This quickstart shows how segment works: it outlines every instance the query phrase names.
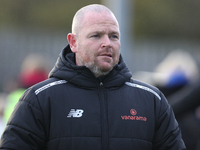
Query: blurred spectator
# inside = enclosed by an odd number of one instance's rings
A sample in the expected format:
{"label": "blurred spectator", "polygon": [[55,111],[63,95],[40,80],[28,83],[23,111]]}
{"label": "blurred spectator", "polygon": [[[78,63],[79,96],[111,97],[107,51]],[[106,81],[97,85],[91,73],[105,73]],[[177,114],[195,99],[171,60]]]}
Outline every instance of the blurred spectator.
{"label": "blurred spectator", "polygon": [[8,95],[7,98],[6,106],[4,112],[4,118],[6,122],[7,122],[13,110],[15,105],[18,101],[19,99],[26,89],[35,84],[48,78],[48,69],[46,60],[40,55],[38,54],[29,54],[24,60],[21,66],[21,70],[19,75],[18,78],[19,83],[18,88],[17,88]]}
{"label": "blurred spectator", "polygon": [[1,135],[6,125],[5,120],[3,118],[4,113],[5,103],[6,95],[2,93],[0,95],[0,138],[1,136]]}
{"label": "blurred spectator", "polygon": [[150,73],[148,72],[140,72],[135,74],[135,78],[137,78],[158,87],[164,94],[167,98],[174,111],[177,120],[182,131],[182,136],[188,150],[200,150],[200,82],[199,69],[199,65],[190,54],[186,52],[181,50],[177,50],[172,52],[156,67],[155,72]]}
{"label": "blurred spectator", "polygon": [[192,85],[199,80],[199,69],[197,63],[194,59],[188,52],[181,50],[175,50],[177,51],[172,51],[164,60],[164,61],[160,63],[157,67],[155,71],[156,72],[162,73],[164,75],[163,78],[158,78],[156,85],[165,95],[167,97],[172,94],[179,90],[187,85]]}
{"label": "blurred spectator", "polygon": [[199,77],[199,69],[197,63],[194,59],[188,52],[181,50],[176,50],[171,52],[170,52],[162,62],[155,68],[154,72],[138,72],[133,75],[136,79],[141,80],[157,87],[164,93],[166,97],[174,93],[182,88],[187,85],[191,85],[198,81]]}
{"label": "blurred spectator", "polygon": [[41,81],[42,81],[48,77],[48,73],[46,61],[41,55],[37,54],[31,54],[27,56],[23,62],[21,68],[21,72],[19,76],[19,80],[23,88],[27,88]]}
{"label": "blurred spectator", "polygon": [[180,127],[182,130],[182,135],[188,150],[200,150],[200,81],[192,85],[187,86],[175,93],[168,97],[169,102],[173,109],[176,116],[177,120],[179,123]]}

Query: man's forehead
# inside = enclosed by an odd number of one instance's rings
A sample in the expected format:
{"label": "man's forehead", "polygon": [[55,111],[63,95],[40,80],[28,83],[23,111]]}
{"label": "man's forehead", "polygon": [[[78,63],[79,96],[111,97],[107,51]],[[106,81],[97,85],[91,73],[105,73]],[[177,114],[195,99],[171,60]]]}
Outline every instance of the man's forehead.
{"label": "man's forehead", "polygon": [[115,17],[113,17],[113,15],[107,12],[108,13],[104,12],[106,13],[89,13],[85,14],[85,15],[82,22],[83,25],[107,25],[105,24],[110,25],[112,25],[117,27],[118,28],[119,26],[117,21]]}
{"label": "man's forehead", "polygon": [[119,28],[116,24],[108,23],[99,23],[95,22],[91,23],[92,22],[88,23],[87,21],[87,25],[83,25],[82,30],[84,30],[88,32],[88,34],[96,33],[99,34],[120,34]]}

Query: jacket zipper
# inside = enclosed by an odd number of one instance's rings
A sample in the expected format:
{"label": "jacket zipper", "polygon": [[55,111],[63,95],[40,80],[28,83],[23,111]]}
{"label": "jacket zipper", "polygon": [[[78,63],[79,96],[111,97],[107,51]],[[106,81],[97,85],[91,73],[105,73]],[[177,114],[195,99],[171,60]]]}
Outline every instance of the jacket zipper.
{"label": "jacket zipper", "polygon": [[106,95],[104,87],[102,82],[100,82],[100,103],[101,113],[100,111],[101,115],[101,122],[102,126],[101,124],[102,140],[102,150],[109,150],[109,144],[108,129],[108,110]]}

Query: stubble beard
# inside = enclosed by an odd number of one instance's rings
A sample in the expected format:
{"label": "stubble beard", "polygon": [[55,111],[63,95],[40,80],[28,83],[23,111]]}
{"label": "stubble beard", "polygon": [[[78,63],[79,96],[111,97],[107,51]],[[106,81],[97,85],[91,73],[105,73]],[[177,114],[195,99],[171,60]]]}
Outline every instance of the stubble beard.
{"label": "stubble beard", "polygon": [[79,63],[80,61],[82,65],[87,67],[89,70],[90,68],[90,70],[94,75],[96,77],[104,76],[108,74],[113,68],[116,64],[112,65],[109,69],[104,69],[99,66],[100,65],[97,65],[93,62],[85,62],[81,59],[83,58],[78,57]]}
{"label": "stubble beard", "polygon": [[97,77],[104,76],[108,74],[113,68],[113,65],[110,69],[104,70],[102,69],[98,66],[93,63],[86,63],[85,66],[90,69],[93,74]]}

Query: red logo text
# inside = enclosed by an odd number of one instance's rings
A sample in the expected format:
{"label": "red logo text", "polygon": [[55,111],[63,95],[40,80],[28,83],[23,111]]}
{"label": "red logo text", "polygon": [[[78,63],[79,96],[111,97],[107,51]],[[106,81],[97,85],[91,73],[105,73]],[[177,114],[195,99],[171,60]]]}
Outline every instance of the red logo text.
{"label": "red logo text", "polygon": [[[136,116],[137,112],[135,109],[132,109],[130,110],[131,115],[128,115],[128,116],[127,115],[121,116],[121,117],[123,120],[138,120],[138,121],[147,121],[147,118],[142,116]],[[131,116],[132,115],[132,116]]]}

